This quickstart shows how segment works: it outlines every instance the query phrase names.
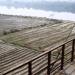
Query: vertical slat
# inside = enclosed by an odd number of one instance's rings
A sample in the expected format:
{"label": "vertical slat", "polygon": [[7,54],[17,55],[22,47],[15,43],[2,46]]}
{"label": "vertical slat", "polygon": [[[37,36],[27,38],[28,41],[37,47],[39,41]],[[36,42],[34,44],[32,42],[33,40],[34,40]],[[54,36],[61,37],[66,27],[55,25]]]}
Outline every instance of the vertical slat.
{"label": "vertical slat", "polygon": [[50,69],[51,59],[51,52],[52,51],[48,52],[48,64],[47,71],[47,75],[50,75],[51,67]]}
{"label": "vertical slat", "polygon": [[75,61],[74,60],[74,50],[75,42],[75,38],[72,42],[72,47],[71,58],[71,62]]}
{"label": "vertical slat", "polygon": [[29,74],[27,75],[32,75],[32,63],[30,61],[28,64],[28,72]]}
{"label": "vertical slat", "polygon": [[61,70],[63,70],[64,62],[64,55],[65,45],[66,44],[62,45],[62,49],[61,60]]}

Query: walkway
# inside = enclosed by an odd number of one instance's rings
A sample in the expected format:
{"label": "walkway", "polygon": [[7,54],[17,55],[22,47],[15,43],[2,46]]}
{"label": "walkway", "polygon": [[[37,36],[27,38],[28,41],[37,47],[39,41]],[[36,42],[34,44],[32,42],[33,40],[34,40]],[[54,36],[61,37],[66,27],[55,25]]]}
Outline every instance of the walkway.
{"label": "walkway", "polygon": [[63,75],[75,75],[75,61],[71,63],[64,67],[64,72],[65,74]]}

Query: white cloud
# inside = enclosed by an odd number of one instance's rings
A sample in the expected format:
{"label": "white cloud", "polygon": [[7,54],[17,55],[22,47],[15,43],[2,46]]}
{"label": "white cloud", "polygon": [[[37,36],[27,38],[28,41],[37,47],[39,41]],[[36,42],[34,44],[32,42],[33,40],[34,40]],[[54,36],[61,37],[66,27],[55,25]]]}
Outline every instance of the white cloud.
{"label": "white cloud", "polygon": [[30,8],[31,9],[23,8],[18,8],[12,7],[8,8],[5,6],[0,6],[0,14],[4,14],[13,15],[18,15],[27,16],[31,16],[44,17],[50,18],[59,19],[68,20],[75,21],[75,14],[70,13],[66,12],[59,12],[47,11],[41,10],[37,10]]}
{"label": "white cloud", "polygon": [[75,2],[75,0],[45,0],[48,1],[57,1],[64,2],[62,1],[69,2]]}
{"label": "white cloud", "polygon": [[35,2],[44,1],[46,0],[12,0],[12,1],[16,2],[14,1],[19,2]]}
{"label": "white cloud", "polygon": [[2,1],[3,3],[7,3],[11,2],[9,3],[13,2],[11,3],[18,2],[25,2],[23,3],[30,2],[45,2],[43,1],[52,2],[58,2],[56,1],[61,2],[75,2],[75,0],[0,0],[0,5]]}
{"label": "white cloud", "polygon": [[[39,1],[37,2],[42,1],[40,2],[45,1],[49,1],[50,2],[57,1],[64,2],[62,1],[71,2],[75,2],[75,0],[9,0],[11,1],[15,2],[13,1],[22,2],[35,2]],[[0,0],[1,1],[10,1],[8,0]]]}
{"label": "white cloud", "polygon": [[34,2],[39,1],[37,2],[42,1],[49,1],[50,2],[57,1],[64,2],[62,1],[69,2],[75,2],[75,0],[11,0],[14,1],[18,1],[23,2],[21,1],[26,2]]}

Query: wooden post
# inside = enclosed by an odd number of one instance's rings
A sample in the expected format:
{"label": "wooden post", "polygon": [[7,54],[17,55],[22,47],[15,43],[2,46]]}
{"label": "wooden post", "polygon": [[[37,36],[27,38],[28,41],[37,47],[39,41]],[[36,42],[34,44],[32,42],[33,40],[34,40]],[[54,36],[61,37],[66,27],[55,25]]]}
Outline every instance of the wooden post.
{"label": "wooden post", "polygon": [[48,52],[48,64],[47,71],[47,75],[50,75],[51,67],[50,69],[51,61],[51,52],[52,51]]}
{"label": "wooden post", "polygon": [[64,62],[64,55],[65,45],[66,44],[62,45],[62,49],[61,60],[61,70],[63,70]]}
{"label": "wooden post", "polygon": [[74,50],[75,42],[75,38],[72,42],[72,47],[71,58],[71,62],[75,61],[74,60]]}
{"label": "wooden post", "polygon": [[28,64],[28,72],[29,74],[27,75],[32,75],[32,65],[30,61]]}

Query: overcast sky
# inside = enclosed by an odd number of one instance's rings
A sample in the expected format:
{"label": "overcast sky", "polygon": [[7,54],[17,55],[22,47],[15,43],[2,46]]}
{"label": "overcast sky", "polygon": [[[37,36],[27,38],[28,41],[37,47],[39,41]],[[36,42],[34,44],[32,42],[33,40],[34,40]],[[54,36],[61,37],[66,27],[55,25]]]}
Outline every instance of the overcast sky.
{"label": "overcast sky", "polygon": [[70,2],[74,2],[75,0],[11,0],[14,1],[25,1],[23,2],[30,1],[65,1]]}
{"label": "overcast sky", "polygon": [[75,2],[75,0],[0,0],[1,1],[12,1],[23,2],[34,2],[39,1],[37,2],[42,1],[47,1],[51,2],[55,1],[59,1],[64,2],[62,1],[71,2]]}

